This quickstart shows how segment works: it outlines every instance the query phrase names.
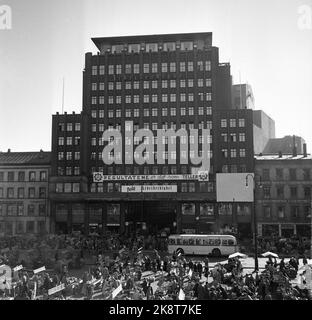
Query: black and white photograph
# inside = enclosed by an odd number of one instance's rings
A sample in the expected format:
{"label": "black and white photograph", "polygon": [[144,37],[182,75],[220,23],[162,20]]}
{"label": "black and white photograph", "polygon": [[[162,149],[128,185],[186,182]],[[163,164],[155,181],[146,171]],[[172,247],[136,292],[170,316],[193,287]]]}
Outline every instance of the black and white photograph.
{"label": "black and white photograph", "polygon": [[64,300],[102,300],[106,315],[124,315],[138,318],[162,315],[203,316],[206,307],[218,300],[312,300],[312,58],[312,0],[157,0],[0,0],[0,306],[7,300]]}

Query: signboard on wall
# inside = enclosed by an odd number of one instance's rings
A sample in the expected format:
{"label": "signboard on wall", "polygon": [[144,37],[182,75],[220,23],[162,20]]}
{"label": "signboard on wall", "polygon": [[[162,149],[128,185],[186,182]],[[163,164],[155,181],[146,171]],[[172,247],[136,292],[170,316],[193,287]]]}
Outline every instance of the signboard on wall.
{"label": "signboard on wall", "polygon": [[123,185],[121,189],[122,192],[130,193],[132,192],[136,193],[147,192],[145,193],[152,192],[177,192],[177,185]]}
{"label": "signboard on wall", "polygon": [[218,202],[253,202],[253,194],[254,178],[253,180],[254,174],[252,173],[218,173],[216,176],[217,201]]}
{"label": "signboard on wall", "polygon": [[98,183],[106,181],[159,181],[163,180],[163,181],[186,180],[192,180],[207,181],[207,180],[209,176],[207,172],[200,172],[196,174],[180,174],[174,175],[176,174],[166,175],[105,175],[101,172],[94,172],[93,175],[93,181],[94,183]]}

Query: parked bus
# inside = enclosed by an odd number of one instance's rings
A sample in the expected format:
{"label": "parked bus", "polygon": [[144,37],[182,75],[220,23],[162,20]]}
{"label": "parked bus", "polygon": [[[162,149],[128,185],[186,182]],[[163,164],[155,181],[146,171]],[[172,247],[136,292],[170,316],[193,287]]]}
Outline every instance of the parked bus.
{"label": "parked bus", "polygon": [[168,250],[169,254],[173,254],[175,251],[179,250],[182,254],[191,255],[211,255],[215,257],[227,256],[237,251],[237,241],[235,237],[231,235],[214,235],[179,234],[175,235],[170,235],[168,239]]}

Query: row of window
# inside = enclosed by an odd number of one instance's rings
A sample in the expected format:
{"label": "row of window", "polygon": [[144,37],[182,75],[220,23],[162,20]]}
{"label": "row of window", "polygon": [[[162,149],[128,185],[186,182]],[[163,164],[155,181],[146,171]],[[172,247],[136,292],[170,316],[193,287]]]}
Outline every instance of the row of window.
{"label": "row of window", "polygon": [[[147,122],[143,124],[143,129],[150,129],[155,130],[159,129],[168,130],[168,129],[177,130],[177,124],[174,122],[163,122],[162,124],[155,122],[151,123]],[[180,123],[179,129],[183,129],[187,130],[196,129],[200,130],[205,129],[205,123],[206,125],[206,129],[212,129],[212,122],[213,121],[209,120],[205,122],[203,121],[198,122],[196,128],[194,122],[184,123]],[[132,124],[133,126],[133,131],[135,132],[140,129],[140,125],[136,123],[133,124],[130,120],[125,123],[125,131],[132,132]],[[109,123],[106,129],[109,131],[116,130],[121,131],[121,125],[122,124],[118,123],[114,125]],[[105,131],[105,124],[98,124],[98,131],[102,132]],[[97,125],[93,123],[91,126],[92,133],[97,131]],[[72,137],[67,137],[67,142],[68,140],[71,145],[73,140]],[[64,142],[64,137],[59,137],[62,138]]]}
{"label": "row of window", "polygon": [[[228,125],[233,128],[233,127],[237,127],[237,119],[231,118],[233,119],[221,119],[221,128],[225,128],[229,126]],[[245,120],[243,117],[242,119],[238,119],[238,127],[245,127]]]}
{"label": "row of window", "polygon": [[[175,92],[170,94],[162,94],[160,99],[158,94],[154,94],[150,95],[147,94],[143,95],[143,103],[157,103],[161,101],[162,103],[173,102],[177,102],[177,95]],[[129,104],[133,103],[136,104],[140,103],[140,95],[127,95],[123,96],[108,96],[108,104],[121,104],[123,100],[124,104]],[[179,96],[179,102],[195,102],[195,97],[194,93],[181,93]],[[103,105],[105,102],[105,96],[91,96],[91,104],[96,105],[98,104]],[[201,92],[198,95],[198,101],[212,101],[212,93],[210,92],[205,93]]]}
{"label": "row of window", "polygon": [[195,41],[179,41],[175,42],[149,43],[140,43],[122,44],[114,45],[106,44],[102,46],[102,51],[110,52],[115,53],[127,52],[132,53],[138,53],[141,51],[151,52],[166,51],[175,51],[177,48],[181,51],[188,51],[197,48],[201,50],[204,49],[204,40],[199,40]]}
{"label": "row of window", "polygon": [[[124,66],[120,64],[112,65],[108,65],[108,69],[107,71],[108,75],[120,74],[139,74],[141,69],[145,74],[163,72],[161,73],[174,72],[186,72],[186,71],[190,72],[194,71],[194,61],[189,61],[187,62],[183,61],[179,63],[173,62],[163,62],[159,64],[156,62],[149,63],[145,63],[140,66],[140,64],[136,63],[133,64],[127,63]],[[207,60],[205,61],[197,61],[197,71],[211,71],[211,61]],[[105,65],[92,65],[92,76],[101,75],[105,75]]]}
{"label": "row of window", "polygon": [[65,176],[70,176],[74,175],[75,176],[79,176],[81,172],[80,169],[81,168],[77,166],[71,167],[73,166],[66,166],[65,168],[63,167],[58,167],[57,170],[57,175],[60,176],[67,175]]}
{"label": "row of window", "polygon": [[46,209],[47,209],[45,204],[38,204],[40,205],[33,204],[29,204],[27,208],[23,206],[25,205],[7,204],[6,206],[6,210],[4,205],[0,203],[0,216],[46,216]]}
{"label": "row of window", "polygon": [[[35,225],[37,222],[37,233],[45,233],[46,231],[46,222],[44,221],[18,221],[14,222],[10,221],[0,221],[0,233],[4,233],[7,235],[13,235],[13,225],[15,225],[15,232],[16,234],[20,234],[27,233],[27,234],[36,232]],[[26,224],[26,229],[25,227]]]}
{"label": "row of window", "polygon": [[273,194],[273,190],[275,189],[275,193],[277,198],[284,198],[285,196],[285,187],[287,187],[288,188],[290,197],[296,199],[301,196],[305,198],[310,198],[311,196],[311,187],[302,187],[303,191],[303,193],[298,192],[300,189],[296,186],[289,186],[279,185],[274,188],[270,186],[263,186],[263,197],[266,199],[271,199],[271,198]]}
{"label": "row of window", "polygon": [[[144,165],[143,170],[141,166],[126,166],[125,169],[125,174],[128,175],[133,175],[131,174],[137,175],[142,174],[146,175],[153,174],[153,175],[158,174],[177,174],[177,167],[172,165],[173,166],[169,166],[163,165],[160,167],[156,166],[150,167],[145,166]],[[104,174],[104,169],[105,169],[108,175],[114,175],[114,174],[118,175],[123,174],[123,169],[121,166],[111,167],[113,166],[109,166],[105,167],[92,167],[91,170],[92,173],[97,172],[103,172]],[[182,174],[189,174],[190,170],[188,166],[184,165],[183,164],[180,168],[179,172]],[[213,166],[210,166],[210,172],[213,172]]]}
{"label": "row of window", "polygon": [[[0,187],[0,198],[10,198],[46,198],[47,196],[46,188],[44,187],[40,187],[39,190],[39,194],[36,194],[36,189],[37,188],[33,187],[28,188],[28,190],[22,187],[16,188],[11,187],[7,188],[5,193],[5,188]],[[27,195],[26,193],[27,190]]]}
{"label": "row of window", "polygon": [[[166,117],[170,114],[170,116],[177,116],[178,112],[181,116],[208,115],[212,115],[212,106],[207,106],[205,107],[201,106],[199,107],[180,107],[177,113],[177,108],[173,107],[169,108],[163,107],[162,106],[161,111],[157,108],[145,108],[140,110],[139,108],[131,109],[125,109],[123,112],[121,109],[111,110],[107,110],[107,118],[121,118],[123,115],[127,118],[131,118],[132,116],[136,118],[142,116],[142,112],[144,117],[156,117],[159,115]],[[97,114],[100,118],[104,118],[104,110],[99,110],[97,113],[97,110],[91,110],[91,118],[97,118]]]}
{"label": "row of window", "polygon": [[307,181],[311,179],[311,170],[308,168],[301,169],[291,168],[288,169],[284,168],[277,168],[276,167],[275,172],[271,169],[266,168],[262,170],[262,179],[265,180],[273,180],[271,179],[280,180],[297,180],[299,177],[299,171],[302,178],[302,179]]}
{"label": "row of window", "polygon": [[[5,182],[3,181],[12,182],[16,181],[21,182],[25,182],[26,180],[26,173],[23,171],[16,172],[14,171],[8,171],[6,175],[5,172],[0,172],[0,182]],[[39,181],[43,181],[47,181],[47,172],[45,171],[35,172],[37,171],[30,171],[28,174],[28,181],[32,182],[33,181],[38,181],[37,179],[39,178]]]}
{"label": "row of window", "polygon": [[[171,144],[176,145],[177,141],[177,137],[179,137],[180,144],[183,145],[189,144],[193,144],[198,142],[199,144],[206,143],[212,143],[212,135],[189,135],[185,134],[180,136],[176,135],[170,136],[170,140],[168,136],[162,136],[162,139],[158,139],[158,137],[153,136],[151,140],[149,136],[140,137],[134,136],[133,139],[127,136],[124,139],[125,145],[139,145],[142,141],[146,145],[152,145],[156,146],[159,140],[162,145]],[[91,137],[91,145],[96,146],[98,141],[98,145],[104,145],[105,140],[101,137],[99,138]],[[115,145],[121,145],[122,141],[122,137],[118,137],[110,136],[108,141],[111,145],[113,141]],[[80,155],[77,151],[77,157]],[[149,128],[144,128],[147,129]],[[80,159],[75,159],[78,160]]]}
{"label": "row of window", "polygon": [[222,142],[244,142],[246,141],[246,137],[244,132],[239,132],[241,133],[231,133],[229,134],[225,133],[221,133]]}
{"label": "row of window", "polygon": [[246,157],[246,150],[245,148],[241,148],[237,149],[235,148],[232,148],[228,149],[222,149],[221,151],[224,158],[228,158],[228,157],[232,158],[236,158],[238,157],[242,158]]}
{"label": "row of window", "polygon": [[58,124],[59,130],[60,131],[65,131],[65,127],[66,129],[66,131],[75,131],[79,132],[81,129],[81,124],[79,123],[66,123],[66,127],[64,123],[60,123]]}
{"label": "row of window", "polygon": [[55,188],[56,193],[79,193],[80,191],[80,183],[56,183],[56,190]]}
{"label": "row of window", "polygon": [[[158,89],[158,80],[148,81],[146,80],[141,82],[139,81],[125,81],[123,84],[121,81],[113,82],[111,81],[107,83],[107,88],[109,91],[114,90],[123,90],[121,89],[130,90],[139,90],[143,84],[143,89]],[[194,79],[183,79],[177,80],[173,79],[171,80],[161,80],[161,88],[163,89],[172,88],[176,88],[178,83],[180,88],[194,88]],[[92,91],[105,91],[105,82],[92,82],[91,87]],[[205,79],[201,78],[197,80],[197,87],[211,87],[212,83],[210,78]]]}
{"label": "row of window", "polygon": [[[198,153],[198,157],[203,157],[203,150],[198,150],[197,154],[194,150],[190,150],[189,153],[183,149],[180,153],[180,159],[188,160],[189,159],[195,159]],[[175,151],[167,152],[169,151],[163,151],[161,155],[161,159],[166,160],[177,160],[177,152]],[[154,159],[156,162],[159,156],[159,151],[155,151],[151,152],[146,151],[142,153],[144,160]],[[114,152],[112,151],[107,155],[107,159],[110,160],[120,161],[121,163],[122,157],[122,152]],[[103,152],[95,153],[97,152],[91,152],[90,156],[90,160],[97,160],[97,154],[98,156],[98,161],[103,159]],[[137,152],[133,152],[133,159],[140,159],[141,153]],[[207,153],[207,158],[213,158],[213,152],[209,150]],[[125,152],[125,158],[130,159],[132,153],[128,152]],[[176,163],[176,161],[173,162]]]}
{"label": "row of window", "polygon": [[[299,218],[300,216],[300,212],[303,212],[303,216],[304,218],[308,218],[311,213],[311,207],[307,205],[305,206],[290,206],[290,217],[293,218]],[[263,216],[264,218],[269,219],[273,218],[273,211],[271,206],[267,205],[266,205],[264,206],[263,207]],[[277,218],[282,219],[286,218],[286,210],[285,206],[277,206]]]}

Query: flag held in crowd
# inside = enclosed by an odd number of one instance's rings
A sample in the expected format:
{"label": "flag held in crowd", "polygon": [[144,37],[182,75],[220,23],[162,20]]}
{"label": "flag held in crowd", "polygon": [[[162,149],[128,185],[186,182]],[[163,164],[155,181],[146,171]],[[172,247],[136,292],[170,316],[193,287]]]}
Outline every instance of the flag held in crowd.
{"label": "flag held in crowd", "polygon": [[268,252],[270,251],[263,253],[262,256],[265,257],[271,257],[278,258],[278,255],[272,252]]}
{"label": "flag held in crowd", "polygon": [[42,267],[34,270],[33,269],[34,274],[36,274],[46,270],[45,266]]}
{"label": "flag held in crowd", "polygon": [[181,289],[180,288],[179,297],[178,295],[179,300],[185,300],[185,294],[183,290]]}
{"label": "flag held in crowd", "polygon": [[13,268],[13,272],[16,272],[23,269],[23,267],[24,266],[21,265],[17,266]]}
{"label": "flag held in crowd", "polygon": [[48,295],[52,295],[56,293],[65,289],[65,285],[63,282],[62,284],[52,288],[48,290]]}
{"label": "flag held in crowd", "polygon": [[112,293],[112,298],[114,299],[122,290],[122,284],[120,284]]}

